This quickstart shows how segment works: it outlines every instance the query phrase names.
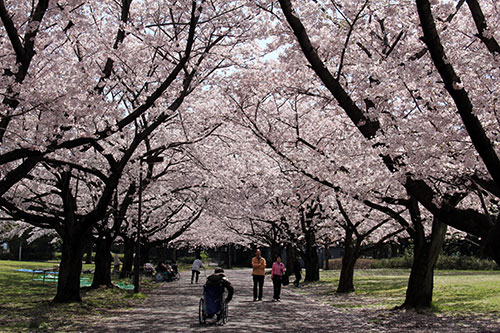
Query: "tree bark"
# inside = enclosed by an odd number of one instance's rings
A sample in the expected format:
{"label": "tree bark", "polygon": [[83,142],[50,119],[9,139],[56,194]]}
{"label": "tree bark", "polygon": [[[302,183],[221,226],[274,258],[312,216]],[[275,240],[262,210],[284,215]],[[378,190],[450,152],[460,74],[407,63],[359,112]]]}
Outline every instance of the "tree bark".
{"label": "tree bark", "polygon": [[274,242],[276,243],[272,243],[270,247],[271,249],[271,261],[274,262],[279,254],[281,257],[282,247],[279,243]]}
{"label": "tree bark", "polygon": [[60,264],[56,296],[52,301],[57,303],[74,302],[81,302],[80,289],[80,276],[82,268],[82,264],[84,249],[84,242],[81,237],[75,233],[74,237],[63,238],[62,243],[62,256]]}
{"label": "tree bark", "polygon": [[92,284],[90,288],[97,288],[103,286],[112,287],[111,278],[111,266],[112,262],[111,249],[112,241],[105,237],[103,237],[98,239],[96,243],[95,266],[95,270]]}
{"label": "tree bark", "polygon": [[[162,253],[161,260],[163,261],[168,260],[177,261],[177,252],[175,248],[167,248],[166,251],[164,246],[162,246]],[[166,254],[164,255],[162,254],[166,252]]]}
{"label": "tree bark", "polygon": [[230,269],[231,267],[232,269],[233,255],[234,249],[233,245],[229,243],[227,246],[227,257],[226,268]]}
{"label": "tree bark", "polygon": [[125,238],[124,236],[124,256],[120,278],[124,278],[130,275],[132,271],[134,254],[134,240],[131,238]]}
{"label": "tree bark", "polygon": [[329,270],[329,262],[330,256],[329,247],[326,243],[324,246],[324,270]]}
{"label": "tree bark", "polygon": [[140,264],[141,268],[145,263],[150,262],[150,253],[151,247],[149,246],[146,245],[148,244],[141,243],[140,252],[141,250],[140,259],[141,260]]}
{"label": "tree bark", "polygon": [[89,241],[86,246],[86,250],[85,263],[87,264],[91,264],[92,262],[92,245],[93,245],[91,241]]}
{"label": "tree bark", "polygon": [[306,241],[305,256],[303,257],[305,269],[306,270],[305,281],[319,281],[320,277],[319,276],[319,259],[317,254],[317,250],[314,244]]}
{"label": "tree bark", "polygon": [[[405,301],[401,307],[408,309],[423,309],[430,308],[432,304],[433,285],[434,269],[442,247],[447,229],[447,225],[441,222],[435,217],[433,221],[431,237],[430,242],[426,240],[421,221],[419,216],[415,218],[415,210],[410,207],[410,211],[415,229],[414,242],[414,257],[407,288]],[[415,201],[413,205],[418,205]]]}
{"label": "tree bark", "polygon": [[342,263],[340,277],[338,287],[336,293],[346,293],[355,291],[353,280],[354,271],[354,267],[359,256],[359,246],[357,243],[353,244],[353,233],[348,231],[347,230],[346,235],[344,249],[345,253],[342,259]]}
{"label": "tree bark", "polygon": [[290,243],[289,242],[286,246],[286,269],[289,275],[293,273],[295,269],[294,264],[295,266],[296,251],[292,244]]}

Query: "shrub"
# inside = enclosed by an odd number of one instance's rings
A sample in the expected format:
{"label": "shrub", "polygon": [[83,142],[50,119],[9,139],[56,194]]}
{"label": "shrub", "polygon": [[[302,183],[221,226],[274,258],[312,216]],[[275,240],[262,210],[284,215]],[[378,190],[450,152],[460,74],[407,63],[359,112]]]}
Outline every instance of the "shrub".
{"label": "shrub", "polygon": [[[459,256],[451,256],[441,255],[436,265],[436,269],[447,270],[500,270],[500,268],[493,260],[487,259],[482,259],[477,257],[457,255]],[[406,254],[405,256],[386,259],[380,259],[376,260],[371,264],[371,268],[411,268],[413,260],[413,256]]]}
{"label": "shrub", "polygon": [[413,256],[406,254],[400,257],[381,259],[376,260],[372,263],[371,268],[411,268],[413,260]]}
{"label": "shrub", "polygon": [[[371,268],[371,267],[376,260],[376,259],[359,258],[356,262],[355,267],[357,269],[367,269]],[[338,259],[329,259],[328,263],[329,267],[329,269],[336,269],[341,270],[342,260],[341,258],[336,258]]]}

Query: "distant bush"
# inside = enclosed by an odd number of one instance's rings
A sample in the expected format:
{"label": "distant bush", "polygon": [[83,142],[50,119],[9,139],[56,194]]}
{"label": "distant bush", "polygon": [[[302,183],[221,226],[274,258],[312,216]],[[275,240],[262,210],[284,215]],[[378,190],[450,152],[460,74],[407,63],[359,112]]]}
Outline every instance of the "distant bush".
{"label": "distant bush", "polygon": [[[369,269],[376,260],[377,259],[373,259],[361,258],[356,261],[355,268],[360,269]],[[336,258],[338,259],[329,259],[328,263],[329,267],[329,269],[336,269],[341,270],[342,260],[341,258]]]}
{"label": "distant bush", "polygon": [[458,256],[440,256],[437,263],[436,268],[446,270],[446,269],[467,270],[500,270],[500,266],[492,260],[488,259],[482,259],[477,257],[460,255]]}
{"label": "distant bush", "polygon": [[[451,256],[441,255],[438,260],[436,267],[437,269],[446,270],[500,270],[500,267],[492,260],[469,256]],[[412,255],[403,255],[405,256],[392,258],[375,260],[371,265],[371,268],[411,268],[413,260]]]}
{"label": "distant bush", "polygon": [[193,257],[183,257],[177,258],[177,264],[192,264],[192,263],[195,259],[194,255]]}
{"label": "distant bush", "polygon": [[14,260],[14,255],[12,253],[6,252],[2,252],[4,253],[0,253],[0,260]]}
{"label": "distant bush", "polygon": [[400,257],[389,258],[379,259],[376,260],[372,263],[371,268],[411,268],[413,260],[413,256],[407,254]]}

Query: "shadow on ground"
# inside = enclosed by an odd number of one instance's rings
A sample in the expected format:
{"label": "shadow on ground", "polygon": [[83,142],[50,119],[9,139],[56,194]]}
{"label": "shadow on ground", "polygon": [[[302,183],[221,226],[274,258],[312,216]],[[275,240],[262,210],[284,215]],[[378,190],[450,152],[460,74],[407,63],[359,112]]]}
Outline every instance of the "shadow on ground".
{"label": "shadow on ground", "polygon": [[397,312],[386,310],[355,310],[346,312],[315,301],[306,296],[294,293],[292,285],[283,289],[281,302],[272,302],[272,283],[267,277],[264,286],[264,300],[256,302],[252,301],[251,270],[234,270],[225,272],[235,289],[235,295],[229,306],[229,315],[228,324],[221,326],[198,324],[198,303],[202,293],[202,284],[191,284],[186,280],[181,280],[170,283],[163,283],[157,290],[157,295],[152,296],[140,305],[128,311],[116,312],[113,317],[105,319],[88,327],[89,331],[98,332],[308,332],[443,332],[500,332],[500,328],[496,322],[484,323],[475,322],[469,318],[446,318],[422,315],[410,312]]}

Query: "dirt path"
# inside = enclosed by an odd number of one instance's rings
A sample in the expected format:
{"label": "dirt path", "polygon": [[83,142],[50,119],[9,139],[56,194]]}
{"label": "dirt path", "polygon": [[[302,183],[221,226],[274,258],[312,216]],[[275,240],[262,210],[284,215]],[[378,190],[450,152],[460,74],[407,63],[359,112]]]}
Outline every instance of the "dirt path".
{"label": "dirt path", "polygon": [[153,296],[134,309],[117,313],[113,316],[89,327],[89,331],[98,332],[308,332],[456,332],[500,332],[500,329],[495,322],[476,321],[470,318],[448,318],[420,315],[415,313],[384,310],[355,310],[343,311],[317,302],[306,296],[295,294],[293,286],[287,286],[282,290],[282,302],[272,302],[272,283],[267,276],[264,285],[264,301],[253,302],[251,285],[252,281],[250,269],[226,271],[226,275],[235,288],[235,295],[229,306],[229,322],[224,326],[200,325],[198,321],[198,304],[202,291],[203,272],[200,277],[200,284],[190,284],[186,276],[175,282],[162,284],[157,290],[157,296]]}

